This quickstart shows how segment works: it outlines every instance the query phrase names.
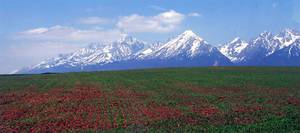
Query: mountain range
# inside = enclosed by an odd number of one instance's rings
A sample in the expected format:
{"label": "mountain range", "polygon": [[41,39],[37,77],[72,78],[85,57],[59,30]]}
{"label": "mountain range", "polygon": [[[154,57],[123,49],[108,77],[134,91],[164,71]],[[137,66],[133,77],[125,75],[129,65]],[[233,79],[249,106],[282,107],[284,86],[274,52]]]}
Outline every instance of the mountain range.
{"label": "mountain range", "polygon": [[255,38],[248,41],[243,40],[238,37],[229,42],[219,46],[215,46],[210,44],[190,30],[187,30],[176,37],[164,43],[158,42],[151,44],[141,41],[125,34],[117,41],[110,43],[92,43],[86,47],[69,54],[62,54],[56,57],[43,61],[36,65],[20,69],[15,73],[35,73],[58,72],[94,71],[105,70],[118,70],[131,69],[148,68],[171,67],[183,67],[206,66],[300,66],[300,36],[299,32],[293,29],[285,29],[278,34],[274,35],[271,33],[266,31],[260,34]]}

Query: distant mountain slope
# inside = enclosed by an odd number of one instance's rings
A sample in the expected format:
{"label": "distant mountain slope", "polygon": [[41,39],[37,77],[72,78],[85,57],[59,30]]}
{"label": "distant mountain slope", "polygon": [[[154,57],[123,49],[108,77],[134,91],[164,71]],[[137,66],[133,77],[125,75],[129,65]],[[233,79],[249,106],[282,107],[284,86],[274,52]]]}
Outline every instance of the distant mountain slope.
{"label": "distant mountain slope", "polygon": [[77,51],[73,53],[63,55],[47,60],[43,61],[35,66],[23,69],[18,72],[27,72],[31,73],[48,72],[48,71],[53,72],[77,71],[85,70],[84,68],[88,66],[96,65],[100,65],[100,66],[118,61],[130,59],[132,55],[137,53],[146,48],[146,44],[145,43],[127,35],[123,35],[125,36],[119,40],[112,43],[106,44],[93,43],[88,46]]}
{"label": "distant mountain slope", "polygon": [[262,62],[263,65],[270,66],[300,66],[300,40],[296,40],[295,42],[290,45],[279,50],[275,52],[269,56],[266,57]]}
{"label": "distant mountain slope", "polygon": [[160,63],[157,65],[159,66],[212,66],[225,65],[229,65],[231,64],[230,60],[223,55],[217,48],[209,44],[190,30],[188,30],[176,37],[177,38],[172,39],[160,47],[156,50],[142,57],[138,58],[138,60],[145,62],[150,62],[154,64]]}
{"label": "distant mountain slope", "polygon": [[257,37],[247,42],[237,37],[232,41],[218,47],[209,44],[203,39],[190,30],[186,31],[174,38],[164,43],[159,42],[151,44],[140,41],[135,38],[125,35],[120,39],[114,42],[105,44],[99,43],[94,43],[73,53],[61,55],[60,56],[43,61],[37,65],[21,69],[16,73],[33,73],[56,72],[90,71],[107,70],[135,69],[140,68],[174,67],[210,66],[229,66],[233,65],[246,66],[266,66],[270,65],[275,66],[300,66],[299,53],[300,53],[299,46],[300,35],[298,31],[291,29],[286,29],[275,35],[269,32],[263,32]]}
{"label": "distant mountain slope", "polygon": [[[248,66],[256,66],[267,65],[269,64],[265,62],[270,55],[274,60],[276,60],[274,54],[283,49],[288,47],[295,42],[300,39],[300,35],[298,31],[291,29],[286,29],[277,34],[278,35],[274,35],[271,33],[266,31],[262,33],[256,38],[253,39],[248,42],[243,41],[238,38],[229,43],[227,43],[221,46],[219,46],[219,50],[234,63],[237,65]],[[284,65],[280,63],[276,64],[274,61],[273,65]],[[289,60],[287,57],[285,60]]]}
{"label": "distant mountain slope", "polygon": [[125,36],[121,39],[115,42],[108,44],[92,44],[85,48],[79,50],[73,53],[62,55],[42,62],[34,66],[20,70],[18,73],[31,73],[54,72],[88,71],[105,70],[133,69],[136,68],[162,67],[199,66],[208,66],[229,65],[231,64],[230,60],[223,55],[219,50],[206,42],[201,38],[191,31],[188,30],[164,44],[160,43],[148,44],[129,36]]}
{"label": "distant mountain slope", "polygon": [[219,47],[220,52],[230,59],[231,61],[235,63],[238,62],[242,61],[244,58],[240,56],[240,55],[243,49],[244,50],[248,45],[248,43],[242,40],[238,37],[236,38],[230,42],[223,45]]}

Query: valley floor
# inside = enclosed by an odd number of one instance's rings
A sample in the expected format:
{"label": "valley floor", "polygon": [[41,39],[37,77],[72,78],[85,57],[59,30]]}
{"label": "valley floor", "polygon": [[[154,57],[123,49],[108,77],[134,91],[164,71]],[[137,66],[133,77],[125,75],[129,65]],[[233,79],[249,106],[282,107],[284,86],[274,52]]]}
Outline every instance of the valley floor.
{"label": "valley floor", "polygon": [[99,131],[108,132],[220,132],[289,132],[300,131],[300,68],[284,67],[279,68],[273,67],[205,67],[201,68],[174,68],[141,70],[73,73],[30,75],[0,75],[0,132],[95,132]]}

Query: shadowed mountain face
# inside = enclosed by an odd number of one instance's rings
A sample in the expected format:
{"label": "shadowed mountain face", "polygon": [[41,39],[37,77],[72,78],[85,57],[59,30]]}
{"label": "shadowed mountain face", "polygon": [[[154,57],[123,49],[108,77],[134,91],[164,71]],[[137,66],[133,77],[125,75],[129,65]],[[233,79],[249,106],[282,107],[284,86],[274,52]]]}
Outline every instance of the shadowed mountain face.
{"label": "shadowed mountain face", "polygon": [[158,42],[153,44],[149,44],[132,37],[125,35],[120,40],[107,44],[94,43],[73,53],[63,55],[44,61],[37,65],[22,69],[16,73],[33,73],[56,72],[90,71],[107,70],[120,70],[129,69],[148,68],[171,67],[184,67],[207,66],[230,66],[234,65],[255,66],[299,66],[300,64],[299,58],[300,48],[300,36],[297,31],[290,29],[286,29],[274,36],[271,32],[263,32],[256,38],[249,41],[249,42],[236,38],[232,41],[218,47],[212,46],[203,39],[191,31],[187,30],[181,34],[165,43]]}
{"label": "shadowed mountain face", "polygon": [[[287,51],[283,49],[289,49],[290,47],[294,47],[294,45],[299,44],[300,36],[300,35],[296,30],[290,29],[286,29],[279,33],[280,34],[274,35],[269,32],[265,32],[261,33],[258,37],[249,41],[250,42],[243,41],[236,39],[233,41],[224,45],[219,47],[219,50],[226,56],[234,63],[237,65],[246,66],[266,66],[270,65],[275,66],[287,66],[293,65],[289,63],[288,62],[292,59],[288,58],[288,54],[281,54],[280,60],[275,58],[279,56],[274,56],[280,53],[278,52],[281,51]],[[300,65],[299,61],[292,64],[296,66]],[[268,63],[273,62],[272,65]],[[284,57],[286,59],[282,59]],[[296,48],[295,51],[297,51]],[[273,61],[268,61],[271,60]],[[282,60],[284,61],[279,61]]]}
{"label": "shadowed mountain face", "polygon": [[269,56],[268,56],[261,62],[263,65],[274,66],[300,66],[300,40],[297,40],[292,44],[279,50],[275,52]]}

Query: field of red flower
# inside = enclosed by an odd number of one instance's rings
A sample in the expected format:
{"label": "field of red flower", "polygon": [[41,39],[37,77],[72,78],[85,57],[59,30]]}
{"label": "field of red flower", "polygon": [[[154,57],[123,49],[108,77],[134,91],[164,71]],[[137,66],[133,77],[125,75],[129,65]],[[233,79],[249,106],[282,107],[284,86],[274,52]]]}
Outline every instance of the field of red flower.
{"label": "field of red flower", "polygon": [[0,108],[1,113],[0,128],[2,132],[24,131],[37,132],[63,132],[68,131],[93,130],[100,130],[114,128],[125,128],[129,125],[136,124],[141,124],[146,125],[154,121],[164,120],[168,119],[177,118],[182,114],[179,110],[153,102],[146,105],[142,100],[150,95],[120,89],[110,93],[108,92],[103,92],[99,89],[94,87],[79,86],[71,90],[64,90],[59,88],[53,89],[48,92],[42,93],[36,92],[33,90],[28,90],[17,92],[12,92],[1,95],[0,99],[1,109]]}
{"label": "field of red flower", "polygon": [[[260,122],[267,118],[266,114],[281,117],[287,115],[283,108],[290,106],[300,107],[300,99],[287,96],[288,91],[285,89],[265,89],[261,90],[253,88],[251,91],[243,91],[239,89],[217,89],[209,88],[189,87],[195,94],[208,95],[214,96],[214,98],[196,97],[185,95],[172,95],[170,99],[185,98],[180,101],[172,105],[166,105],[152,101],[151,94],[137,92],[127,89],[118,89],[111,92],[102,91],[101,88],[90,86],[76,86],[75,88],[66,90],[61,88],[50,89],[48,92],[39,92],[32,89],[28,89],[1,94],[0,99],[0,128],[1,132],[17,132],[21,131],[30,132],[58,132],[81,131],[101,131],[116,128],[121,128],[125,129],[132,125],[141,125],[156,128],[164,128],[163,125],[155,125],[156,122],[163,121],[172,121],[170,126],[174,129],[186,126],[201,125],[201,124],[222,125],[230,124],[243,125],[252,124]],[[253,91],[260,94],[259,96],[255,95],[249,95]],[[228,110],[222,108],[226,103],[229,107]],[[259,102],[258,99],[263,99],[268,97],[268,100]],[[240,101],[248,101],[246,103]]]}
{"label": "field of red flower", "polygon": [[[44,90],[40,89],[36,86],[29,85],[28,88],[5,91],[0,91],[0,132],[84,132],[88,131],[95,132],[101,131],[114,132],[120,131],[135,132],[243,132],[273,132],[300,131],[300,102],[299,91],[297,87],[291,88],[283,88],[257,87],[252,85],[241,87],[204,87],[199,85],[186,82],[172,82],[171,86],[166,86],[169,84],[159,84],[167,81],[159,81],[153,78],[153,82],[160,85],[150,84],[148,85],[144,82],[152,79],[140,80],[137,77],[135,84],[128,85],[120,83],[116,84],[110,83],[106,85],[97,84],[89,85],[78,84],[70,88],[62,87],[55,87]],[[53,81],[54,79],[42,77],[39,82],[50,79]],[[38,81],[34,78],[27,81],[33,80]],[[109,77],[106,82],[111,81]],[[20,81],[24,82],[25,77]],[[83,82],[88,83],[89,79]],[[55,82],[64,82],[59,80]]]}

